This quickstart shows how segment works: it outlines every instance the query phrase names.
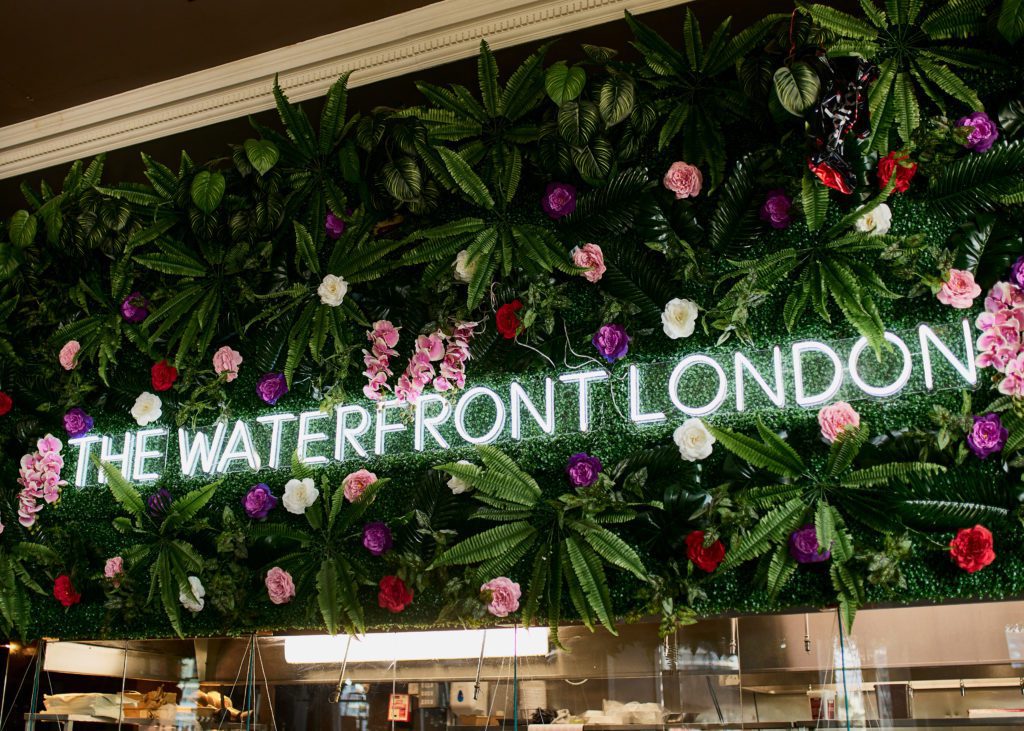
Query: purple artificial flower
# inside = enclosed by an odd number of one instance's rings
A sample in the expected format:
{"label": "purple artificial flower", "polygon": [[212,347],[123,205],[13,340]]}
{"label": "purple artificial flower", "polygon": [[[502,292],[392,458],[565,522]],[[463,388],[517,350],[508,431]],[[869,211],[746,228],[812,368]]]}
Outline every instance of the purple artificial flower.
{"label": "purple artificial flower", "polygon": [[589,455],[585,453],[577,453],[570,456],[566,468],[566,472],[572,485],[577,488],[592,486],[597,480],[603,468],[601,461],[598,457]]}
{"label": "purple artificial flower", "polygon": [[242,500],[243,506],[248,517],[254,519],[262,519],[266,518],[270,511],[276,507],[278,503],[278,498],[271,493],[269,486],[263,483],[257,483],[252,486]]}
{"label": "purple artificial flower", "polygon": [[627,354],[629,343],[631,339],[622,325],[612,323],[601,326],[592,338],[592,343],[602,357],[609,363],[613,363]]}
{"label": "purple artificial flower", "polygon": [[92,428],[94,424],[94,419],[82,409],[78,407],[74,407],[67,412],[63,418],[64,427],[70,438],[79,438],[85,436]]}
{"label": "purple artificial flower", "polygon": [[362,541],[365,548],[374,556],[380,556],[388,551],[392,548],[393,543],[391,530],[384,522],[372,522],[364,525],[363,537]]}
{"label": "purple artificial flower", "polygon": [[149,315],[149,301],[138,291],[133,291],[121,304],[120,309],[123,319],[127,322],[133,324],[138,324],[143,322]]}
{"label": "purple artificial flower", "polygon": [[974,152],[984,152],[991,148],[993,144],[999,136],[998,128],[985,112],[974,112],[957,120],[957,127],[963,127],[968,126],[972,128],[963,146]]}
{"label": "purple artificial flower", "polygon": [[278,400],[288,392],[288,388],[286,379],[283,373],[270,372],[265,374],[258,380],[256,388],[259,396],[266,404],[272,405],[276,404]]}
{"label": "purple artificial flower", "polygon": [[829,560],[831,555],[829,550],[820,553],[815,526],[808,525],[792,533],[789,540],[789,550],[792,557],[800,564],[817,563]]}
{"label": "purple artificial flower", "polygon": [[336,241],[343,233],[346,227],[345,221],[329,211],[326,216],[325,227],[327,236]]}
{"label": "purple artificial flower", "polygon": [[1001,451],[1008,437],[1009,433],[1002,423],[998,414],[989,412],[983,416],[973,416],[973,425],[967,436],[967,444],[978,459],[985,459],[990,455]]}
{"label": "purple artificial flower", "polygon": [[1010,274],[1010,279],[1012,283],[1021,288],[1024,288],[1024,256],[1020,256],[1011,267]]}
{"label": "purple artificial flower", "polygon": [[783,229],[789,226],[791,222],[790,210],[792,206],[792,199],[781,189],[774,189],[768,192],[766,199],[760,209],[760,218],[771,225],[775,229]]}
{"label": "purple artificial flower", "polygon": [[576,207],[576,187],[570,184],[553,182],[548,184],[541,201],[543,210],[551,218],[556,220],[572,214]]}
{"label": "purple artificial flower", "polygon": [[164,515],[171,505],[172,499],[170,493],[165,489],[161,488],[155,493],[149,496],[147,503],[149,513],[154,519],[159,518]]}

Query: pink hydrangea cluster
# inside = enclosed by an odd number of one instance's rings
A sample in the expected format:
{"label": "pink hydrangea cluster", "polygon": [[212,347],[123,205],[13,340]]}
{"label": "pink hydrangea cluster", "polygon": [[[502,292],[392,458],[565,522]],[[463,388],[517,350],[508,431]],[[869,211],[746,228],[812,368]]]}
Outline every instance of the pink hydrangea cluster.
{"label": "pink hydrangea cluster", "polygon": [[373,329],[367,332],[367,338],[371,344],[370,350],[363,350],[363,357],[366,370],[362,373],[370,380],[363,388],[363,393],[368,399],[376,401],[382,399],[382,389],[391,390],[386,381],[394,374],[389,367],[390,357],[399,355],[395,349],[399,339],[398,329],[389,320],[379,320],[373,324]]}
{"label": "pink hydrangea cluster", "polygon": [[19,496],[19,522],[26,528],[32,527],[36,521],[36,515],[44,506],[37,501],[41,498],[46,504],[52,504],[59,499],[62,487],[68,483],[60,479],[60,473],[64,465],[64,461],[60,453],[63,447],[62,441],[48,434],[37,442],[37,451],[24,455],[21,459],[18,482],[22,487]]}
{"label": "pink hydrangea cluster", "polygon": [[432,382],[437,373],[433,363],[441,360],[445,355],[445,345],[443,333],[439,331],[428,335],[420,335],[416,340],[414,353],[410,358],[405,372],[399,377],[395,390],[395,395],[400,402],[415,404],[423,390]]}
{"label": "pink hydrangea cluster", "polygon": [[1024,327],[1024,290],[1012,283],[998,282],[993,286],[985,300],[985,311],[978,316],[975,324],[982,333],[977,342],[978,352],[977,363],[979,367],[991,367],[1003,375],[997,389],[1005,395],[1024,398]]}
{"label": "pink hydrangea cluster", "polygon": [[434,388],[441,393],[455,388],[463,388],[465,384],[465,361],[470,359],[469,341],[473,338],[475,328],[478,323],[474,322],[458,322],[451,334],[446,337],[445,352],[439,367],[440,374],[434,379]]}

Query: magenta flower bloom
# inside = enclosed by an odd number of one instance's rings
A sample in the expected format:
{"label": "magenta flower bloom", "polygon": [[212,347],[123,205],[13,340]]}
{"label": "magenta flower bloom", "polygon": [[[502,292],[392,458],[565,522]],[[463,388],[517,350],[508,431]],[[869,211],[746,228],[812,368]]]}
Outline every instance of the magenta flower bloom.
{"label": "magenta flower bloom", "polygon": [[972,128],[964,144],[965,148],[975,152],[984,152],[990,149],[999,136],[998,127],[985,112],[974,112],[957,120],[957,126],[962,127],[968,126]]}
{"label": "magenta flower bloom", "polygon": [[138,291],[133,291],[121,304],[120,309],[123,319],[127,322],[133,324],[138,324],[143,322],[149,315],[149,301]]}
{"label": "magenta flower bloom", "polygon": [[569,458],[566,470],[570,483],[577,488],[592,486],[597,480],[603,468],[601,461],[598,457],[589,455],[585,453],[575,453]]}
{"label": "magenta flower bloom", "polygon": [[570,215],[576,209],[576,188],[570,184],[553,182],[548,184],[541,202],[543,210],[551,218],[556,220]]}
{"label": "magenta flower bloom", "polygon": [[270,511],[276,507],[278,503],[278,498],[273,495],[268,485],[262,483],[258,483],[253,485],[243,498],[242,502],[246,513],[249,518],[262,520],[267,517]]}
{"label": "magenta flower bloom", "polygon": [[261,376],[257,383],[257,392],[260,398],[269,405],[273,405],[288,392],[288,388],[286,379],[283,373],[270,372]]}
{"label": "magenta flower bloom", "polygon": [[601,326],[592,338],[592,343],[602,357],[609,363],[613,363],[627,354],[629,343],[631,339],[622,325],[612,323]]}
{"label": "magenta flower bloom", "polygon": [[1009,435],[1008,429],[1004,427],[998,414],[991,412],[982,416],[973,416],[973,425],[967,436],[967,443],[972,452],[980,459],[985,459],[990,455],[1001,451]]}
{"label": "magenta flower bloom", "polygon": [[815,526],[808,525],[792,533],[789,540],[789,550],[792,557],[800,564],[817,563],[829,560],[831,555],[829,549],[819,553],[819,546]]}
{"label": "magenta flower bloom", "polygon": [[760,208],[760,218],[771,225],[775,229],[783,229],[789,226],[791,222],[790,210],[792,206],[792,199],[781,189],[775,189],[768,192],[766,199]]}
{"label": "magenta flower bloom", "polygon": [[165,489],[161,488],[147,499],[147,505],[150,516],[156,519],[164,515],[170,507],[172,500],[170,493]]}
{"label": "magenta flower bloom", "polygon": [[1011,283],[1023,289],[1024,289],[1024,256],[1020,256],[1011,267],[1010,276]]}
{"label": "magenta flower bloom", "polygon": [[79,438],[85,436],[92,428],[94,424],[94,419],[82,409],[78,407],[74,407],[67,412],[63,418],[64,427],[70,438]]}
{"label": "magenta flower bloom", "polygon": [[331,213],[329,211],[326,216],[325,225],[327,235],[332,239],[337,240],[343,233],[346,227],[345,221]]}
{"label": "magenta flower bloom", "polygon": [[374,556],[381,556],[392,548],[393,542],[391,530],[384,522],[372,522],[364,525],[363,537],[362,541],[365,548]]}

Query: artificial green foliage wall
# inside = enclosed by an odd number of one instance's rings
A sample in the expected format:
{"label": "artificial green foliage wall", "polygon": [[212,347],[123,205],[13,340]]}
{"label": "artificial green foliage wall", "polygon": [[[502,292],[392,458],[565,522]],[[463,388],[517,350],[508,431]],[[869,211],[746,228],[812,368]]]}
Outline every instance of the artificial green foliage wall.
{"label": "artificial green foliage wall", "polygon": [[[682,356],[704,352],[729,363],[736,349],[756,357],[801,339],[870,343],[863,359],[892,359],[882,332],[913,333],[922,321],[954,336],[964,316],[974,323],[992,286],[1018,277],[1024,219],[1024,119],[1020,2],[863,2],[858,16],[811,4],[744,28],[701,29],[692,11],[680,11],[681,48],[629,16],[636,61],[593,45],[562,61],[541,48],[516,69],[499,69],[485,43],[478,59],[478,87],[418,85],[423,104],[407,109],[349,110],[344,76],[330,90],[318,121],[276,91],[281,125],[263,128],[211,161],[142,159],[147,185],[104,180],[102,158],[72,166],[60,190],[23,188],[26,203],[0,226],[0,627],[6,635],[78,637],[210,634],[325,627],[333,631],[493,621],[480,585],[506,575],[522,587],[517,619],[611,625],[618,619],[660,613],[665,630],[703,614],[839,605],[848,622],[863,603],[1017,596],[1024,592],[1024,532],[1021,521],[1024,403],[989,366],[971,392],[947,371],[930,392],[917,373],[904,392],[883,400],[843,390],[861,420],[829,444],[812,409],[755,402],[743,413],[727,407],[705,418],[711,453],[688,461],[672,439],[685,418],[665,397],[667,375]],[[383,319],[401,329],[388,386],[397,388],[417,338],[475,321],[463,387],[442,393],[454,403],[466,388],[484,384],[499,393],[571,370],[606,368],[609,380],[594,386],[594,429],[575,429],[576,402],[559,395],[553,436],[525,427],[522,441],[503,434],[491,448],[398,449],[315,469],[297,463],[205,479],[178,475],[176,431],[275,413],[364,404],[366,332]],[[141,393],[155,391],[151,368],[164,360],[177,370],[156,423],[172,432],[164,475],[157,484],[65,485],[58,500],[20,521],[19,463],[47,432],[66,442],[65,413],[84,409],[96,435],[138,430],[131,411]],[[844,58],[857,54],[878,66],[863,92],[863,134],[841,136],[851,193],[808,162],[823,149],[821,105],[846,84]],[[289,479],[313,479],[320,497],[300,515],[278,505],[262,520],[247,517],[242,498],[259,482],[281,499]],[[991,531],[994,560],[969,573],[949,548],[959,531],[978,525]],[[641,401],[667,411],[667,421],[637,426],[624,416],[631,363],[647,369]],[[991,412],[1005,429],[1000,448],[982,459],[968,442],[977,417]],[[672,340],[662,312],[674,298],[700,307],[693,334]],[[591,338],[609,323],[630,335],[626,357],[603,358]],[[565,466],[577,452],[600,458],[601,476],[589,486],[571,485]],[[940,301],[955,269],[982,288],[964,310]],[[273,604],[263,580],[275,565],[287,570],[296,587],[290,602]],[[383,479],[355,502],[344,497],[343,478],[364,467]],[[363,547],[363,527],[372,521],[388,525],[394,545],[378,557]],[[799,561],[790,536],[808,525],[826,558]],[[398,577],[413,596],[400,610],[378,595],[384,577]],[[290,390],[273,406],[258,397],[258,381],[281,373]],[[215,370],[214,354],[226,346],[243,355],[236,379]],[[586,243],[599,246],[605,272],[598,278],[574,255]],[[984,112],[991,146],[978,142],[972,114]],[[81,346],[73,358],[59,355],[70,340]],[[323,289],[344,280],[343,298]],[[124,570],[103,572],[115,556]]]}

